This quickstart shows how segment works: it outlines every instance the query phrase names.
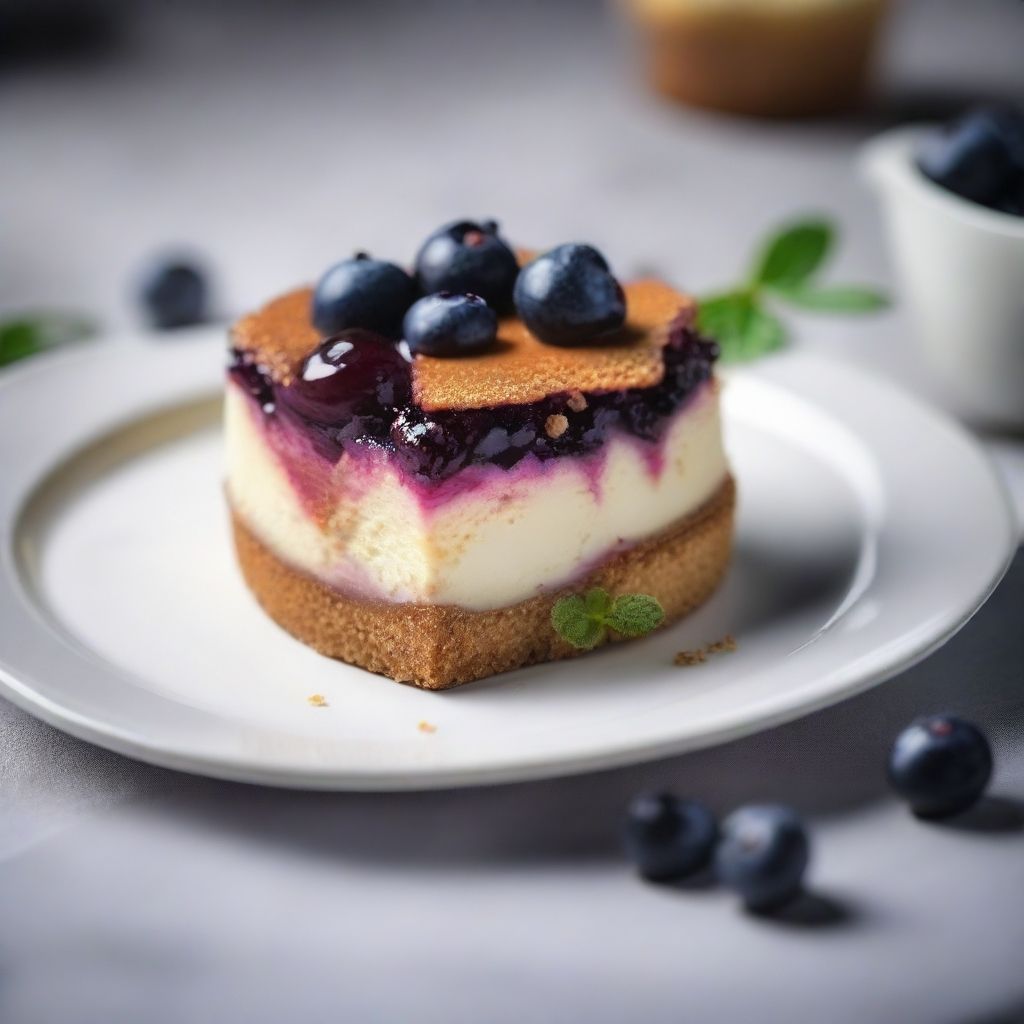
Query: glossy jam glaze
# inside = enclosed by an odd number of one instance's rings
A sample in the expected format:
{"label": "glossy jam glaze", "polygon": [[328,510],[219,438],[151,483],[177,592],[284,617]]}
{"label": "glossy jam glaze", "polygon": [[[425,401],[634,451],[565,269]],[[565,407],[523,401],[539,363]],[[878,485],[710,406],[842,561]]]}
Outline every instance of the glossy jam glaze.
{"label": "glossy jam glaze", "polygon": [[[436,486],[474,465],[508,469],[529,456],[541,462],[556,458],[582,456],[598,450],[612,433],[622,433],[647,442],[659,441],[672,417],[710,378],[719,349],[680,318],[672,325],[664,352],[665,374],[655,387],[588,394],[584,402],[563,393],[531,404],[426,413],[411,400],[411,366],[398,347],[365,332],[348,332],[325,341],[304,363],[301,374],[287,386],[278,385],[247,353],[234,350],[229,374],[280,427],[300,431],[320,456],[334,465],[344,454],[388,453],[419,483]],[[649,457],[657,462],[659,448],[652,444]]]}

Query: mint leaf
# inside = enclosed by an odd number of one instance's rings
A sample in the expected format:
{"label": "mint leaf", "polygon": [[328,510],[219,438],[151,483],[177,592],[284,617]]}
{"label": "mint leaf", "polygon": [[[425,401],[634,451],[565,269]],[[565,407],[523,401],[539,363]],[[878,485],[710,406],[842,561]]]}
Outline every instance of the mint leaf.
{"label": "mint leaf", "polygon": [[588,613],[587,603],[585,599],[577,594],[559,599],[552,608],[551,617],[552,626],[559,635],[573,646],[582,649],[591,649],[604,639],[606,632],[602,617],[595,617]]}
{"label": "mint leaf", "polygon": [[559,599],[552,608],[551,617],[552,626],[561,637],[578,649],[591,649],[604,640],[608,627],[627,637],[642,636],[657,627],[664,619],[664,609],[654,597],[642,594],[621,595],[613,601],[608,593],[600,588],[593,588],[584,596],[572,595]]}
{"label": "mint leaf", "polygon": [[751,360],[779,349],[785,344],[786,334],[781,322],[774,316],[754,306],[749,312],[741,344],[735,357],[736,361]]}
{"label": "mint leaf", "polygon": [[800,287],[777,289],[778,297],[795,306],[812,311],[854,313],[876,311],[886,307],[889,303],[887,296],[879,291],[870,288],[854,286],[828,286],[819,288]]}
{"label": "mint leaf", "polygon": [[713,297],[699,305],[698,327],[701,332],[714,338],[719,344],[724,361],[740,361],[752,359],[780,348],[785,342],[785,333],[781,324],[775,317],[759,308],[753,295],[746,291],[736,291]]}
{"label": "mint leaf", "polygon": [[697,326],[700,332],[713,338],[718,342],[724,360],[734,359],[736,353],[742,346],[746,327],[753,304],[753,298],[749,293],[738,291],[710,297],[699,302]]}
{"label": "mint leaf", "polygon": [[37,353],[51,346],[85,337],[94,332],[93,325],[81,318],[64,314],[47,313],[33,316],[24,316],[0,322],[0,367],[4,366]]}
{"label": "mint leaf", "polygon": [[614,601],[611,612],[606,621],[607,625],[617,632],[630,637],[642,636],[658,627],[663,622],[665,615],[663,607],[654,597],[644,594],[621,595]]}
{"label": "mint leaf", "polygon": [[833,245],[835,232],[831,224],[822,218],[808,218],[788,225],[765,242],[750,279],[732,289],[702,298],[698,307],[697,329],[718,341],[723,361],[740,361],[753,359],[782,347],[786,341],[786,329],[765,305],[768,299],[780,300],[802,309],[838,313],[859,313],[881,309],[889,303],[887,297],[876,289],[854,286],[834,286],[816,287],[810,281],[826,259]]}
{"label": "mint leaf", "polygon": [[756,264],[752,280],[756,284],[772,288],[790,288],[804,283],[824,262],[832,245],[834,234],[832,226],[827,221],[815,219],[795,223],[768,239]]}
{"label": "mint leaf", "polygon": [[612,608],[612,600],[609,594],[601,588],[593,588],[586,593],[584,600],[586,614],[602,622]]}
{"label": "mint leaf", "polygon": [[41,351],[44,347],[38,334],[31,323],[24,321],[13,321],[0,324],[0,366],[4,366]]}

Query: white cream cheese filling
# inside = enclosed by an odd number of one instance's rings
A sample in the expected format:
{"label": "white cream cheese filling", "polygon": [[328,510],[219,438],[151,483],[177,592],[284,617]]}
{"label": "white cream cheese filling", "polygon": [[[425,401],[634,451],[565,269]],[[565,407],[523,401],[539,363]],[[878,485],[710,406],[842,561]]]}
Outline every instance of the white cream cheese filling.
{"label": "white cream cheese filling", "polygon": [[707,386],[677,414],[660,443],[660,460],[650,458],[655,446],[616,434],[596,455],[521,463],[507,472],[494,468],[480,486],[438,503],[423,503],[415,486],[384,456],[370,463],[343,457],[332,474],[332,485],[341,498],[323,524],[309,513],[269,440],[263,412],[233,383],[229,383],[226,400],[227,488],[234,511],[267,546],[290,565],[346,592],[393,601],[456,605],[477,611],[510,605],[578,578],[614,551],[659,532],[709,501],[728,473],[722,443],[717,386]]}

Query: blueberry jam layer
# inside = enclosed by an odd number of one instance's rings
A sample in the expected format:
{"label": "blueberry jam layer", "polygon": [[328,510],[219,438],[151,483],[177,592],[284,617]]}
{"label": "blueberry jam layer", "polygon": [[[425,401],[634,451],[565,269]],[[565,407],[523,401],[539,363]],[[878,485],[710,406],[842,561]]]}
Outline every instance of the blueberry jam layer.
{"label": "blueberry jam layer", "polygon": [[719,347],[698,335],[681,316],[672,326],[664,352],[665,373],[660,384],[647,388],[586,394],[586,404],[565,394],[551,396],[536,403],[425,413],[412,400],[411,365],[398,346],[370,332],[351,330],[325,340],[305,361],[300,375],[285,387],[279,384],[245,352],[234,349],[229,371],[234,381],[255,399],[267,416],[282,418],[305,432],[320,455],[332,462],[368,446],[391,452],[405,471],[426,483],[440,482],[471,465],[491,465],[508,469],[530,455],[540,460],[586,455],[600,448],[613,433],[621,432],[653,443],[661,438],[671,418],[711,376]]}

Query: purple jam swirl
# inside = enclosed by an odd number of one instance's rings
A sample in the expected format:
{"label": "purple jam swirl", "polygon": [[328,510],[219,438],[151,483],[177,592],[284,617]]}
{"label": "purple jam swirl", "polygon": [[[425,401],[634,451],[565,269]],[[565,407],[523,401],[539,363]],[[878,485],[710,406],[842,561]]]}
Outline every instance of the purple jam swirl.
{"label": "purple jam swirl", "polygon": [[[569,409],[569,394],[554,395],[534,403],[427,413],[412,402],[411,365],[394,343],[363,330],[348,330],[327,339],[305,360],[299,377],[282,387],[246,353],[235,349],[229,371],[238,384],[250,393],[268,415],[285,418],[307,433],[319,453],[335,463],[343,452],[371,446],[391,451],[405,470],[425,482],[439,482],[470,465],[494,464],[508,469],[530,454],[539,459],[584,455],[598,449],[612,432],[620,431],[650,442],[659,440],[671,416],[710,378],[719,346],[695,333],[686,317],[679,317],[672,325],[664,352],[665,370],[663,381],[652,387],[586,394],[586,407],[580,411]],[[545,426],[552,415],[565,416],[569,425],[558,437],[550,437]]]}

